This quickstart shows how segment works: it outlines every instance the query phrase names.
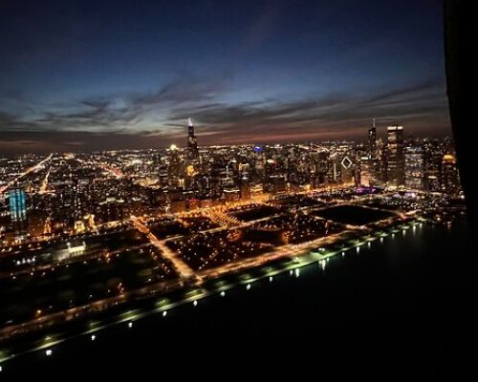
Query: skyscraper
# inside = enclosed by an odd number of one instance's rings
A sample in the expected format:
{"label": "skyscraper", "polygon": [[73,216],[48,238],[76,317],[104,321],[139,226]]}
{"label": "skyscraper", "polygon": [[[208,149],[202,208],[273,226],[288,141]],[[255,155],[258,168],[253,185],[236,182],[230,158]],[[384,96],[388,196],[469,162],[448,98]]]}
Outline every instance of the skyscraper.
{"label": "skyscraper", "polygon": [[374,117],[372,126],[368,132],[368,145],[367,152],[369,172],[369,179],[370,183],[375,185],[380,183],[381,179],[380,162],[379,153],[377,142],[377,134],[376,121]]}
{"label": "skyscraper", "polygon": [[168,182],[169,186],[173,188],[177,188],[180,176],[181,167],[181,163],[179,155],[177,146],[173,144],[169,150],[169,155],[168,178]]}
{"label": "skyscraper", "polygon": [[451,194],[457,194],[460,189],[460,183],[458,170],[456,164],[456,160],[454,156],[450,154],[446,154],[443,158],[442,163],[441,185],[442,191]]}
{"label": "skyscraper", "polygon": [[427,191],[436,192],[441,192],[441,177],[443,157],[445,154],[444,147],[436,141],[427,141],[424,146],[425,162],[425,187]]}
{"label": "skyscraper", "polygon": [[17,233],[21,233],[25,231],[27,227],[27,219],[26,198],[25,193],[23,189],[16,188],[12,189],[8,192],[9,200],[9,204],[11,221],[16,232]]}
{"label": "skyscraper", "polygon": [[377,156],[377,131],[375,121],[375,119],[373,119],[373,124],[372,128],[369,129],[368,140],[368,155],[371,160],[375,160]]}
{"label": "skyscraper", "polygon": [[191,162],[192,161],[199,159],[199,153],[198,149],[197,138],[195,135],[195,129],[193,121],[190,117],[189,119],[188,128],[188,158]]}
{"label": "skyscraper", "polygon": [[419,146],[411,146],[405,148],[405,185],[409,188],[419,190],[425,190],[425,157],[423,148]]}
{"label": "skyscraper", "polygon": [[403,126],[388,126],[387,145],[387,180],[389,185],[397,187],[404,185],[405,172],[404,169],[405,165],[404,152],[404,143]]}
{"label": "skyscraper", "polygon": [[359,185],[364,187],[368,187],[372,186],[373,182],[372,177],[372,163],[371,159],[367,156],[362,156],[360,159],[360,168]]}

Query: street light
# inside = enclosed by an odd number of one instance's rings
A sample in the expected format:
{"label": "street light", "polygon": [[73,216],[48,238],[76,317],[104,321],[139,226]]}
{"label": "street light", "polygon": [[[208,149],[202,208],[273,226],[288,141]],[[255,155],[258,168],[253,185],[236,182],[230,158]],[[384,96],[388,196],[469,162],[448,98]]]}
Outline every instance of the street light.
{"label": "street light", "polygon": [[164,311],[162,314],[163,317],[166,317],[168,313],[167,311]]}
{"label": "street light", "polygon": [[91,341],[95,341],[96,339],[96,335],[91,335]]}
{"label": "street light", "polygon": [[128,324],[128,328],[130,328],[130,330],[133,326],[133,322],[129,322]]}
{"label": "street light", "polygon": [[46,356],[48,357],[52,356],[52,350],[51,349],[47,349],[45,352]]}

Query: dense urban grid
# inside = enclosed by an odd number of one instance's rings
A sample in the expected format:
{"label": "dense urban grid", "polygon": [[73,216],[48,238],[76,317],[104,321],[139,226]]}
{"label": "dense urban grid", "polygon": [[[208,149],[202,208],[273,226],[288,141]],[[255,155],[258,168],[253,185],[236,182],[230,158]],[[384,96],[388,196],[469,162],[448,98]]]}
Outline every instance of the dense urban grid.
{"label": "dense urban grid", "polygon": [[269,145],[247,145],[208,147],[198,146],[194,123],[190,118],[187,128],[187,145],[183,148],[173,145],[167,149],[112,151],[85,153],[54,153],[47,155],[24,155],[13,158],[0,158],[0,335],[4,339],[40,330],[53,325],[109,312],[139,299],[162,296],[175,291],[201,287],[212,281],[241,270],[256,268],[266,263],[278,267],[283,269],[303,258],[321,261],[350,247],[359,249],[362,244],[394,232],[397,226],[449,221],[455,213],[463,213],[463,199],[452,140],[407,138],[403,126],[384,127],[385,138],[380,138],[374,121],[362,143],[340,142]]}

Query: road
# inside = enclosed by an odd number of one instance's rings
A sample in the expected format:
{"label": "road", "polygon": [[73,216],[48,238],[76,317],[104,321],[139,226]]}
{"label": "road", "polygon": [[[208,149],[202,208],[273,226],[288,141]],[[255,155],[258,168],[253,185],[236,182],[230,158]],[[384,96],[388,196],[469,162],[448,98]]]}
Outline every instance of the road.
{"label": "road", "polygon": [[44,179],[40,188],[39,193],[42,194],[46,193],[48,188],[48,184],[50,173],[51,171],[49,170],[46,175]]}
{"label": "road", "polygon": [[119,169],[115,168],[112,167],[104,163],[96,161],[91,161],[87,162],[79,158],[75,158],[78,162],[84,165],[89,164],[93,165],[111,174],[118,179],[124,178],[126,176]]}
{"label": "road", "polygon": [[150,243],[160,250],[162,255],[166,258],[171,261],[177,272],[181,278],[185,279],[189,279],[195,276],[195,272],[185,263],[175,255],[175,254],[165,243],[165,241],[160,240],[151,232],[147,226],[140,221],[141,219],[133,216],[132,220],[134,225],[138,231],[146,235],[150,241]]}
{"label": "road", "polygon": [[32,172],[36,170],[42,166],[47,162],[54,156],[51,153],[48,157],[41,161],[37,164],[27,169],[16,177],[8,182],[7,184],[0,188],[0,195],[4,193],[6,191],[17,182],[17,181],[26,176]]}
{"label": "road", "polygon": [[[99,301],[80,307],[73,308],[67,311],[42,317],[32,322],[5,328],[0,331],[0,336],[5,338],[16,332],[27,332],[39,325],[52,325],[63,320],[70,320],[96,310],[100,311],[137,297],[143,297],[147,295],[154,295],[183,286],[185,280],[196,279],[196,286],[200,286],[204,280],[214,278],[235,271],[261,266],[273,260],[283,258],[294,258],[309,253],[311,249],[326,245],[341,240],[340,236],[345,233],[333,235],[308,242],[301,245],[285,245],[275,248],[270,252],[251,259],[245,259],[210,270],[206,270],[199,273],[195,272],[185,263],[166,245],[166,241],[174,239],[159,240],[150,230],[141,218],[132,217],[131,221],[136,229],[147,236],[151,244],[161,251],[161,255],[170,260],[181,280],[163,282],[125,293],[121,295]],[[247,226],[279,216],[279,214],[252,221],[241,223],[236,228],[241,228]],[[202,232],[213,232],[226,229],[233,222],[222,219],[224,226]],[[51,155],[43,161],[25,172],[22,177],[50,159]],[[355,232],[361,232],[355,228]],[[306,260],[300,260],[301,264]]]}
{"label": "road", "polygon": [[[319,261],[319,266],[325,266],[321,263],[328,258],[353,248],[362,246],[365,242],[376,239],[366,235],[363,240],[347,246],[339,250],[323,254],[311,253],[311,249],[328,245],[344,239],[348,231],[325,237],[298,245],[284,245],[276,248],[272,251],[256,258],[242,260],[232,264],[228,264],[212,270],[203,271],[198,275],[196,287],[200,287],[201,282],[207,279],[215,278],[234,271],[245,270],[265,265],[272,260],[283,258],[298,258],[293,263],[278,267],[261,276],[255,278],[250,278],[239,283],[250,283],[259,278],[270,277],[285,271],[292,270]],[[5,339],[15,334],[26,333],[36,329],[52,326],[60,322],[70,321],[95,311],[103,311],[119,304],[149,295],[150,296],[180,288],[182,283],[177,280],[149,285],[139,289],[123,293],[119,295],[96,301],[86,305],[69,309],[65,311],[46,315],[25,323],[6,327],[0,330],[0,339]],[[139,219],[134,218],[134,224],[140,232],[147,234],[153,245],[160,249],[165,257],[170,259],[184,277],[189,277],[195,273],[183,263],[164,245],[164,241],[159,241]],[[224,290],[205,291],[199,288],[200,294],[192,296],[187,295],[184,299],[170,304],[162,305],[153,311],[164,311],[172,308]],[[143,315],[152,314],[152,312],[139,314],[134,318],[130,317],[122,318],[115,323],[120,323],[135,319]]]}

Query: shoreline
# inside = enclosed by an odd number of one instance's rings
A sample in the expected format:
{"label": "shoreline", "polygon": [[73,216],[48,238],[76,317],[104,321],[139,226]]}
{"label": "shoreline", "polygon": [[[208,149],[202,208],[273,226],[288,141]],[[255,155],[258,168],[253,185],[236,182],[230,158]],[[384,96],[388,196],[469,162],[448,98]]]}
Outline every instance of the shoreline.
{"label": "shoreline", "polygon": [[[372,232],[362,233],[347,230],[333,235],[335,240],[321,246],[325,250],[311,249],[319,246],[319,242],[330,241],[330,237],[322,237],[311,242],[295,246],[300,247],[295,255],[287,254],[277,254],[278,248],[266,260],[262,259],[261,263],[250,266],[244,265],[248,260],[257,262],[259,258],[268,255],[261,255],[257,258],[243,260],[235,269],[206,280],[201,285],[191,286],[178,286],[173,290],[158,292],[153,296],[139,296],[134,300],[125,302],[116,308],[122,311],[116,314],[109,308],[99,313],[107,317],[101,322],[95,321],[94,313],[88,317],[60,323],[54,323],[37,331],[11,337],[5,341],[8,349],[0,349],[0,365],[19,357],[27,354],[41,351],[50,352],[53,347],[73,339],[88,336],[94,341],[96,333],[118,325],[125,324],[131,328],[134,322],[150,316],[159,315],[166,317],[170,310],[192,303],[194,307],[198,304],[200,300],[218,295],[224,297],[227,291],[240,287],[245,287],[248,291],[256,281],[267,279],[271,282],[275,276],[289,272],[290,276],[300,277],[300,268],[311,266],[316,263],[324,270],[329,259],[341,254],[343,255],[354,249],[358,254],[362,246],[369,245],[373,242],[398,233],[424,224],[425,220],[418,218],[409,218],[405,221],[395,221],[384,227]],[[45,331],[53,330],[64,325],[64,333],[54,336],[45,336]],[[149,305],[154,300],[153,306],[145,309],[144,305]],[[342,245],[340,249],[335,247]]]}

